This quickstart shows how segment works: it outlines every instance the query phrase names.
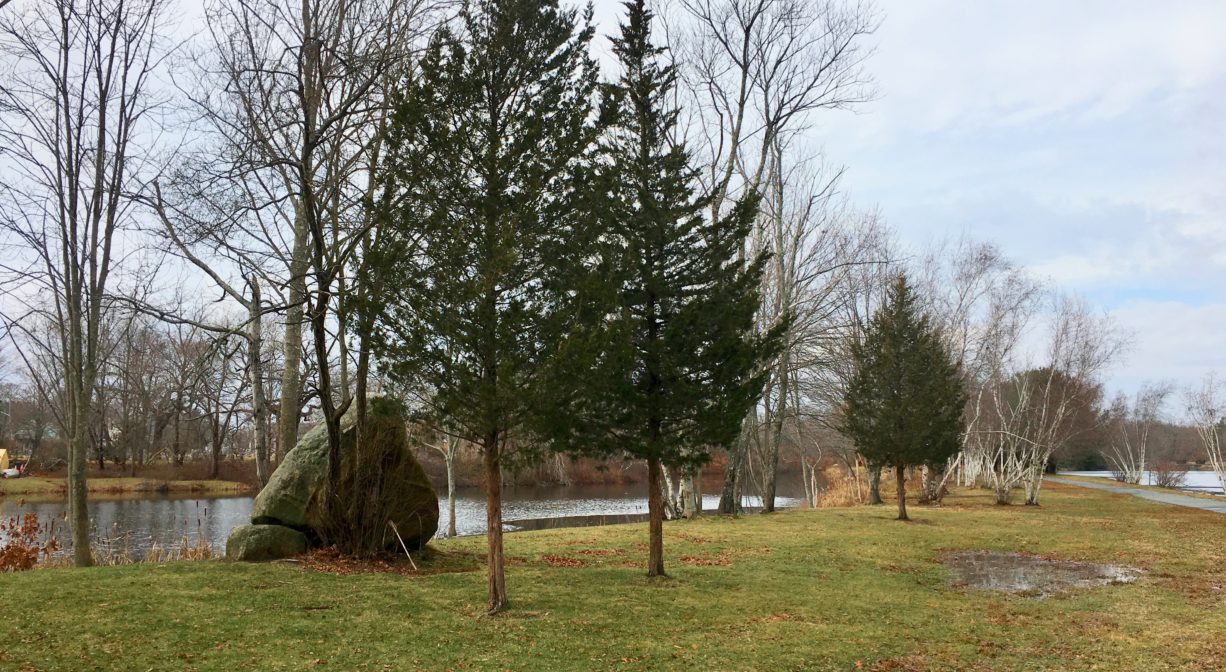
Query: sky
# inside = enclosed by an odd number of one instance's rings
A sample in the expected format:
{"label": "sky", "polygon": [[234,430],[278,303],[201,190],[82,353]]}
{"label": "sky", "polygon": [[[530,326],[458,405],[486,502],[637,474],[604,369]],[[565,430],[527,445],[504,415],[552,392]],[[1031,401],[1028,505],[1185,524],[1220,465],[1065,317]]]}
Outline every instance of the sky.
{"label": "sky", "polygon": [[[1195,382],[1209,370],[1226,371],[1226,3],[1221,0],[1131,1],[879,0],[883,24],[872,38],[877,50],[866,66],[878,85],[878,98],[853,113],[829,112],[817,117],[810,141],[823,145],[828,160],[848,166],[843,189],[857,207],[879,210],[904,244],[915,249],[964,234],[997,244],[1006,255],[1065,290],[1076,292],[1110,313],[1134,336],[1130,353],[1106,376],[1107,390],[1131,392],[1144,381]],[[596,7],[603,34],[612,31],[606,7]]]}
{"label": "sky", "polygon": [[1135,336],[1130,354],[1108,377],[1108,387],[1129,391],[1148,379],[1191,384],[1209,370],[1226,371],[1226,1],[1180,2],[1040,2],[897,0],[879,5],[885,14],[869,69],[877,79],[880,97],[853,115],[834,115],[817,131],[832,158],[849,166],[846,187],[854,203],[879,206],[889,224],[910,244],[962,233],[992,241],[1035,273],[1111,312]]}
{"label": "sky", "polygon": [[[965,234],[994,244],[1036,274],[1110,312],[1134,337],[1129,355],[1106,376],[1108,391],[1133,391],[1145,380],[1188,385],[1213,369],[1226,375],[1226,0],[1076,0],[876,0],[883,22],[871,39],[876,51],[866,64],[879,94],[854,112],[821,112],[804,144],[822,146],[827,160],[847,167],[843,192],[861,210],[877,210],[906,246],[914,250]],[[613,34],[623,10],[618,0],[594,0],[598,35]],[[596,51],[607,61],[607,40],[597,39]]]}

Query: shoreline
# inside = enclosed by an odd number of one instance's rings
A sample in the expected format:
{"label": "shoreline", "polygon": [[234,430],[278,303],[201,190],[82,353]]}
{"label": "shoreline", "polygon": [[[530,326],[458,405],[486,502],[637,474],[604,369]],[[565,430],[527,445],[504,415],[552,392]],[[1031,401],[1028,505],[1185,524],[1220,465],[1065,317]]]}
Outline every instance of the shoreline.
{"label": "shoreline", "polygon": [[1120,482],[1108,477],[1090,476],[1060,471],[1051,475],[1066,479],[1094,484],[1104,482],[1122,487],[1135,488],[1160,493],[1178,494],[1196,498],[1207,499],[1213,501],[1222,501],[1226,499],[1226,495],[1220,495],[1214,492],[1201,490],[1178,488],[1166,488],[1154,485],[1140,484],[1129,484]]}
{"label": "shoreline", "polygon": [[[252,494],[253,488],[241,482],[218,480],[169,480],[138,477],[95,477],[87,480],[87,497],[92,499],[98,496],[154,495],[200,495],[235,496]],[[0,499],[18,497],[28,500],[51,500],[63,498],[67,493],[67,479],[62,477],[25,476],[20,478],[0,480]]]}

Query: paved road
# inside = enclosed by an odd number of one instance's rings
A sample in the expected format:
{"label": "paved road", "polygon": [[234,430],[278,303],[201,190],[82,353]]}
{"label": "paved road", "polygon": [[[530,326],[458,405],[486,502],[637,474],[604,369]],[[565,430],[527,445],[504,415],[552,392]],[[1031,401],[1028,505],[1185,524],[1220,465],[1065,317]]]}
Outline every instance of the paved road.
{"label": "paved road", "polygon": [[1162,492],[1131,487],[1111,482],[1100,483],[1049,476],[1046,480],[1056,483],[1083,487],[1130,495],[1162,503],[1211,511],[1221,514],[1226,515],[1226,498],[1211,499],[1194,497],[1173,493]]}

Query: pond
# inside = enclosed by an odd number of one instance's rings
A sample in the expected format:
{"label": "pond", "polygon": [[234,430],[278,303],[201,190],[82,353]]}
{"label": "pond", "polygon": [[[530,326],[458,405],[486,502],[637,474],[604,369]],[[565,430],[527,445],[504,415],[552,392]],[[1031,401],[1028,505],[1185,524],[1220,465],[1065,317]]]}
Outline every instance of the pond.
{"label": "pond", "polygon": [[[1188,491],[1210,493],[1219,495],[1223,494],[1222,486],[1215,473],[1211,471],[1182,471],[1184,478],[1183,485],[1179,489]],[[1098,477],[1110,479],[1114,478],[1113,473],[1109,471],[1061,471],[1059,475]],[[1155,474],[1151,471],[1146,471],[1141,481],[1141,485],[1156,485]]]}
{"label": "pond", "polygon": [[[95,543],[100,550],[142,558],[154,544],[160,547],[187,545],[192,547],[200,540],[219,553],[223,552],[226,538],[233,527],[249,522],[253,497],[237,497],[202,499],[167,496],[90,500],[89,505]],[[519,487],[504,489],[504,526],[508,530],[595,525],[646,520],[647,506],[643,484],[558,487]],[[16,497],[0,498],[0,516],[9,517],[32,511],[44,522],[52,521],[54,534],[67,546],[66,503],[59,500],[21,503]],[[484,494],[477,487],[457,491],[456,521],[458,535],[472,535],[485,533]],[[440,500],[440,535],[448,529],[446,499]],[[719,495],[708,494],[703,496],[703,509],[709,511],[717,507]],[[777,507],[795,506],[799,500],[789,497],[777,497]],[[744,506],[751,508],[761,505],[756,497],[744,497]]]}

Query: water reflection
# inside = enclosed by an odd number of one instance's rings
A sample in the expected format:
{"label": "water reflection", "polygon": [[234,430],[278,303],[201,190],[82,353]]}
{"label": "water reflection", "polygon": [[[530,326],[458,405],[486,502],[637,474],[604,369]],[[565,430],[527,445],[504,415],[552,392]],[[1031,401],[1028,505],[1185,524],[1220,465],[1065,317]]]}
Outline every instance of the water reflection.
{"label": "water reflection", "polygon": [[[1222,495],[1223,491],[1221,483],[1213,471],[1184,471],[1177,473],[1182,475],[1182,484],[1176,489]],[[1059,475],[1098,477],[1097,478],[1115,479],[1112,471],[1061,471]],[[1142,477],[1140,485],[1157,485],[1158,478],[1154,471],[1144,471]]]}
{"label": "water reflection", "polygon": [[[226,537],[234,526],[249,522],[253,498],[243,497],[205,499],[162,496],[92,500],[88,504],[91,523],[91,537],[98,552],[140,558],[154,545],[164,549],[171,546],[195,546],[199,541],[219,552],[223,550]],[[69,548],[66,501],[51,501],[23,502],[12,497],[0,499],[0,516],[11,517],[33,511],[44,525],[50,524],[52,535],[58,539],[63,550]]]}
{"label": "water reflection", "polygon": [[988,551],[954,551],[943,556],[942,561],[952,571],[951,586],[1029,595],[1043,597],[1068,590],[1104,585],[1134,582],[1140,575],[1140,570],[1123,566],[1046,559],[1025,554]]}
{"label": "water reflection", "polygon": [[[141,557],[155,544],[163,548],[185,544],[192,547],[199,541],[223,553],[226,538],[233,527],[249,522],[253,498],[239,497],[203,499],[187,497],[155,496],[151,497],[90,500],[89,506],[95,544],[102,552],[111,551]],[[642,485],[595,485],[591,486],[512,488],[504,490],[504,520],[507,530],[610,524],[646,519],[647,503]],[[32,511],[45,523],[50,522],[63,548],[67,548],[66,503],[62,501],[22,502],[16,498],[0,498],[0,516],[9,517]],[[456,519],[459,536],[485,533],[484,496],[480,489],[472,488],[457,492]],[[703,510],[712,512],[718,505],[718,495],[710,494],[703,497]],[[440,500],[440,534],[447,529],[447,508],[445,498]],[[797,499],[778,496],[777,507],[796,506]],[[744,497],[744,507],[761,506],[757,497]]]}

